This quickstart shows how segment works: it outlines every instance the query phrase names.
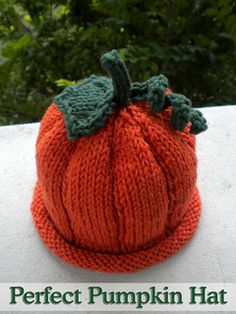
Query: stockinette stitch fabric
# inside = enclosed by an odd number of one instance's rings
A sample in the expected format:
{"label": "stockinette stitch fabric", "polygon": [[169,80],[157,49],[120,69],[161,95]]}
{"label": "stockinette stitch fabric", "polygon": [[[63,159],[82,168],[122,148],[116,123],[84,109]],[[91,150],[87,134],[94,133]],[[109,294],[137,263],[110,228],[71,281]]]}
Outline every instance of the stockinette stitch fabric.
{"label": "stockinette stitch fabric", "polygon": [[198,224],[201,208],[200,196],[196,186],[197,170],[197,162],[195,148],[195,135],[206,130],[207,124],[201,112],[192,108],[190,100],[182,95],[174,93],[169,89],[168,81],[164,75],[155,76],[142,83],[136,82],[132,83],[127,68],[115,50],[101,56],[101,64],[111,77],[92,75],[75,85],[69,86],[57,96],[46,112],[41,122],[36,145],[37,181],[34,191],[31,209],[35,225],[42,239],[49,249],[65,261],[82,268],[110,272],[131,272],[159,262],[174,254],[193,236]]}

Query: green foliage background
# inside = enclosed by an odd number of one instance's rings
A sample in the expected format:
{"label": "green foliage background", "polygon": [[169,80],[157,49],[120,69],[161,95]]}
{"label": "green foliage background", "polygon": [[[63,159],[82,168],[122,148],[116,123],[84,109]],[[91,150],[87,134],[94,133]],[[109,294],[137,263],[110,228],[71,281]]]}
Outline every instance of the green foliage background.
{"label": "green foliage background", "polygon": [[175,91],[180,92],[191,98],[195,106],[230,103],[235,103],[236,99],[236,2],[231,0],[171,0],[80,0],[76,1],[68,0],[43,0],[39,1],[31,0],[0,0],[0,124],[7,124],[36,121],[40,119],[53,96],[59,92],[67,85],[82,79],[92,73],[98,74],[103,72],[99,63],[99,58],[101,54],[113,48],[119,49],[121,56],[125,59],[133,81],[142,81],[153,75],[164,73],[169,79],[172,87]]}

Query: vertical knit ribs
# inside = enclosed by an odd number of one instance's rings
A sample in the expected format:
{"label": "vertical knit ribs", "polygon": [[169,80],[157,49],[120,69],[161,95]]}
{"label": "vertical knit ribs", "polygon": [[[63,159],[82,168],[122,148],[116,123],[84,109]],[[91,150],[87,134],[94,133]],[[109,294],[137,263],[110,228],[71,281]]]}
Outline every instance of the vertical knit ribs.
{"label": "vertical knit ribs", "polygon": [[184,133],[173,131],[169,122],[170,115],[151,114],[146,106],[142,104],[136,104],[120,110],[115,115],[110,117],[106,126],[92,135],[82,138],[78,141],[67,141],[62,115],[54,104],[47,112],[43,120],[48,121],[56,116],[57,120],[52,126],[45,129],[43,122],[37,143],[37,162],[38,174],[45,205],[49,215],[58,231],[69,243],[93,252],[125,253],[138,251],[151,247],[164,239],[167,233],[176,228],[185,214],[194,191],[196,180],[196,159],[194,150],[189,144],[191,135]]}

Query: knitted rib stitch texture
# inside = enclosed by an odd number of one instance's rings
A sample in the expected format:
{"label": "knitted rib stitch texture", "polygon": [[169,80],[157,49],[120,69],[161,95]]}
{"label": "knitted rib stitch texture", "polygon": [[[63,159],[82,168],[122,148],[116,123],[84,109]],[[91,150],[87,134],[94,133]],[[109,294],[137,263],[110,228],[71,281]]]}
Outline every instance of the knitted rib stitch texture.
{"label": "knitted rib stitch texture", "polygon": [[[36,159],[38,180],[35,189],[31,209],[35,225],[42,239],[50,250],[69,263],[82,268],[112,272],[131,272],[159,262],[178,251],[193,235],[197,227],[201,208],[199,193],[196,187],[197,171],[197,162],[195,150],[195,136],[191,132],[191,122],[180,132],[173,127],[173,108],[164,106],[162,102],[155,112],[148,100],[134,101],[125,106],[119,106],[107,115],[103,125],[91,133],[74,140],[68,139],[68,130],[66,126],[65,113],[56,103],[51,104],[42,119],[36,145]],[[133,91],[138,98],[143,98],[140,91],[146,87],[135,85]],[[158,101],[164,101],[164,93],[157,92]],[[123,99],[127,99],[128,92],[125,88]],[[172,92],[166,87],[164,91],[167,95]],[[111,100],[113,110],[115,102]],[[185,125],[189,121],[181,120]],[[201,126],[203,121],[199,115]],[[111,95],[109,86],[109,100]],[[138,92],[134,91],[137,86]]]}

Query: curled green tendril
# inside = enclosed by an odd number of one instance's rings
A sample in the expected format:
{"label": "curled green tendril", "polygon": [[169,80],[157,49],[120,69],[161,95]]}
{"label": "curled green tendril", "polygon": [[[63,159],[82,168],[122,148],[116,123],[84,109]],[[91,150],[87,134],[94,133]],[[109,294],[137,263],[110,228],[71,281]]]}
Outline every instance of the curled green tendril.
{"label": "curled green tendril", "polygon": [[203,116],[201,112],[193,108],[190,99],[181,94],[173,93],[171,92],[167,94],[166,91],[168,87],[168,82],[167,78],[163,75],[158,75],[160,76],[155,76],[143,83],[133,83],[130,92],[132,101],[148,101],[151,108],[154,112],[160,112],[170,106],[174,107],[173,108],[172,113],[172,124],[174,128],[182,132],[190,121],[191,123],[190,132],[194,134],[199,134],[207,129],[207,121]]}

